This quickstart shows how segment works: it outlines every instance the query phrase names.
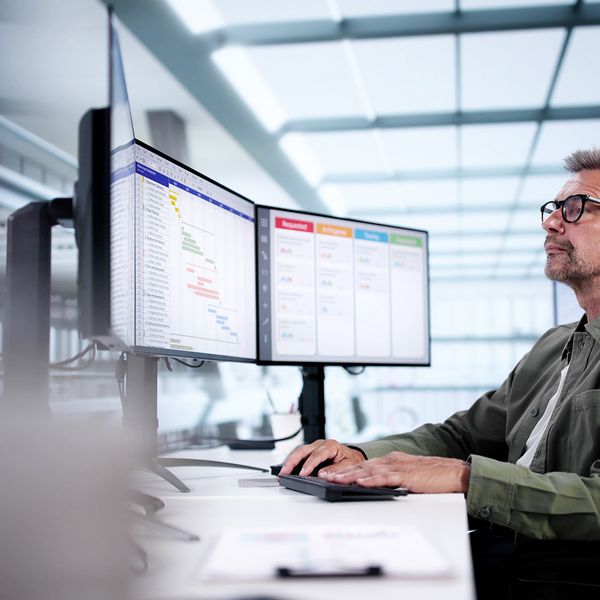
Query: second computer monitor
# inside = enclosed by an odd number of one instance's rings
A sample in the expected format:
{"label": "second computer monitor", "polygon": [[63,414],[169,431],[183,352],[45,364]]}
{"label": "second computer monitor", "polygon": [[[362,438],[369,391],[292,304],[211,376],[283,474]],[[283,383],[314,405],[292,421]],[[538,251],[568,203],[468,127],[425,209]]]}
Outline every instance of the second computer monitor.
{"label": "second computer monitor", "polygon": [[430,365],[428,249],[428,234],[424,231],[268,207],[257,207],[257,247],[259,332],[258,357],[262,363],[368,365]]}

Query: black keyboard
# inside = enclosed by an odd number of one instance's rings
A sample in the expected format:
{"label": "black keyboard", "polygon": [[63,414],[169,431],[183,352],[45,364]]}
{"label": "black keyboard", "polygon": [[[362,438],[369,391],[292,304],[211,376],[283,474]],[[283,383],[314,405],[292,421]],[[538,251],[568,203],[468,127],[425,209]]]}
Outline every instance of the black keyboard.
{"label": "black keyboard", "polygon": [[303,477],[294,475],[278,476],[281,485],[289,489],[312,495],[330,502],[357,500],[380,500],[391,499],[395,497],[408,495],[408,490],[405,488],[390,488],[382,487],[370,488],[362,487],[356,484],[343,484],[331,482],[325,480],[314,476]]}

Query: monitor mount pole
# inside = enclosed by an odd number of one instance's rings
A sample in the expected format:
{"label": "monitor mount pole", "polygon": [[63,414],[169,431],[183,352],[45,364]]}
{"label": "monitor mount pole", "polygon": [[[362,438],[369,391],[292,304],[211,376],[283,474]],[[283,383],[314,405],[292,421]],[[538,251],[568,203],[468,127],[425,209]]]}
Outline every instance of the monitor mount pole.
{"label": "monitor mount pole", "polygon": [[299,400],[299,407],[301,414],[301,421],[303,426],[305,443],[311,443],[318,439],[325,439],[325,395],[324,386],[325,374],[323,366],[304,365],[302,369],[303,386]]}
{"label": "monitor mount pole", "polygon": [[4,310],[3,331],[4,373],[3,413],[30,418],[49,418],[49,343],[50,309],[51,245],[51,228],[56,225],[73,226],[73,198],[58,198],[47,202],[32,202],[13,212],[7,219],[6,300]]}
{"label": "monitor mount pole", "polygon": [[212,460],[184,458],[159,458],[157,445],[158,413],[157,379],[158,373],[158,357],[153,357],[129,354],[127,360],[125,386],[126,384],[125,400],[123,404],[123,417],[124,425],[134,432],[141,456],[141,463],[143,467],[161,477],[181,492],[185,493],[190,492],[189,488],[166,467],[225,467],[254,470],[265,473],[266,469],[242,464]]}

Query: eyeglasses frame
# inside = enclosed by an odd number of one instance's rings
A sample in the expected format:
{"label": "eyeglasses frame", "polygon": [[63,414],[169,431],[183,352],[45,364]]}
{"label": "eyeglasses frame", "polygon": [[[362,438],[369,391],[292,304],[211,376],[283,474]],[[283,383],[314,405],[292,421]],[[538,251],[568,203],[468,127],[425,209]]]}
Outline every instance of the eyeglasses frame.
{"label": "eyeglasses frame", "polygon": [[[554,199],[543,204],[540,208],[542,223],[543,224],[552,213],[548,213],[548,217],[544,218],[544,209],[550,204],[555,204],[556,208],[554,212],[557,210],[561,210],[561,216],[566,223],[575,223],[579,221],[584,212],[586,202],[590,202],[600,205],[600,198],[596,198],[585,194],[573,194],[562,200],[558,201]],[[575,220],[567,220],[565,208],[566,203],[569,199],[575,197],[580,198],[582,203],[580,213]]]}

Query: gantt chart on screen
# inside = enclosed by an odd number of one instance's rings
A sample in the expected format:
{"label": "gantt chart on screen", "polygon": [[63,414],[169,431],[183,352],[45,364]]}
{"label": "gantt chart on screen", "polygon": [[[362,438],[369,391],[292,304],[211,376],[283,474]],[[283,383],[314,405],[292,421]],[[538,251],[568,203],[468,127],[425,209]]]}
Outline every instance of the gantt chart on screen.
{"label": "gantt chart on screen", "polygon": [[164,350],[173,354],[197,353],[253,360],[256,355],[255,277],[254,250],[254,205],[249,201],[137,143],[121,151],[123,165],[113,170],[111,191],[112,203],[112,269],[113,327],[124,341],[135,348]]}
{"label": "gantt chart on screen", "polygon": [[427,259],[427,232],[303,213],[258,207],[257,212],[258,226],[259,310],[259,358],[264,361],[381,364],[427,364],[429,360],[429,323]]}

